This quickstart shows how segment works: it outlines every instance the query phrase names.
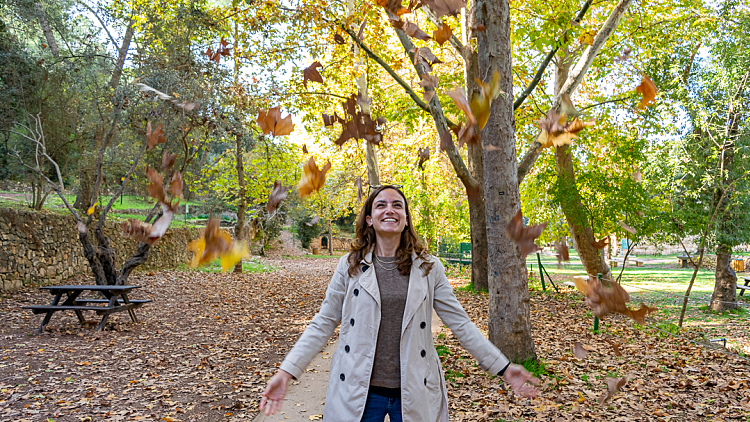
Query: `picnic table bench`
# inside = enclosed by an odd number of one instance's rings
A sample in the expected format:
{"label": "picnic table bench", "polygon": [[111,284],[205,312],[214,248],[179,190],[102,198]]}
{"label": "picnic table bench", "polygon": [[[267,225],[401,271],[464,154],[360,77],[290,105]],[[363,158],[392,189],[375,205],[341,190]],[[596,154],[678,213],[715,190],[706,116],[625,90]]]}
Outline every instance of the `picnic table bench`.
{"label": "picnic table bench", "polygon": [[677,256],[677,258],[680,262],[681,269],[682,268],[688,268],[688,264],[690,259],[690,257],[683,255],[679,256]]}
{"label": "picnic table bench", "polygon": [[[644,261],[633,256],[629,257],[628,258],[628,262],[630,265],[634,265],[638,267],[642,267],[644,265]],[[608,260],[611,267],[618,267],[618,264],[623,263],[624,263],[624,257],[615,257]]]}
{"label": "picnic table bench", "polygon": [[[35,314],[46,314],[39,329],[40,334],[44,330],[44,326],[48,324],[54,312],[71,310],[75,312],[81,324],[86,324],[82,311],[94,311],[102,317],[97,329],[98,332],[104,327],[109,315],[113,313],[127,311],[133,322],[137,322],[134,310],[151,301],[150,299],[144,300],[130,300],[127,294],[141,286],[93,285],[63,285],[59,286],[46,286],[39,289],[49,291],[54,297],[50,305],[34,305],[22,307],[31,310]],[[85,291],[97,292],[106,297],[101,299],[91,298],[78,298]],[[97,304],[104,304],[107,306],[91,306]],[[64,294],[66,299],[61,303],[60,302]]]}
{"label": "picnic table bench", "polygon": [[744,277],[744,285],[741,285],[737,284],[736,289],[740,289],[741,290],[739,295],[742,296],[743,296],[745,291],[748,290],[750,290],[750,278],[748,277]]}

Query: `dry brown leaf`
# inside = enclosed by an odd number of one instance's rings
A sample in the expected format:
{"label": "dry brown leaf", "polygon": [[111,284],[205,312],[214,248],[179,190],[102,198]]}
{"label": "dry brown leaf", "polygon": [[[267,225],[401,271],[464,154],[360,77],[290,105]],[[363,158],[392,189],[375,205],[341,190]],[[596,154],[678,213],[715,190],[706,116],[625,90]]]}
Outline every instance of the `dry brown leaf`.
{"label": "dry brown leaf", "polygon": [[370,143],[377,145],[382,141],[382,134],[378,128],[386,123],[386,119],[382,117],[373,120],[369,113],[357,110],[358,104],[361,110],[365,110],[369,109],[369,101],[356,94],[352,94],[342,105],[349,118],[349,121],[339,117],[335,112],[333,116],[323,114],[324,124],[328,126],[338,122],[342,124],[342,131],[335,143],[340,146],[350,139],[363,139]]}
{"label": "dry brown leaf", "polygon": [[359,204],[362,200],[364,195],[363,188],[363,183],[361,175],[356,177],[354,184],[357,189],[358,202]]}
{"label": "dry brown leaf", "polygon": [[456,16],[460,13],[461,9],[467,7],[467,2],[464,0],[422,0],[423,4],[430,8],[437,17],[439,19],[447,15]]}
{"label": "dry brown leaf", "polygon": [[327,171],[331,168],[331,164],[329,160],[322,169],[319,169],[315,162],[314,157],[310,157],[303,167],[303,174],[298,186],[299,194],[301,198],[305,198],[314,192],[319,190],[324,186]]}
{"label": "dry brown leaf", "polygon": [[546,117],[538,121],[538,125],[541,131],[537,139],[542,145],[542,147],[548,147],[553,146],[557,147],[570,144],[572,140],[578,137],[577,133],[587,127],[595,125],[595,121],[590,121],[586,122],[582,121],[577,118],[570,122],[566,122],[566,114],[559,115],[554,109],[550,109]]}
{"label": "dry brown leaf", "polygon": [[419,149],[418,159],[417,166],[422,170],[424,170],[424,164],[430,157],[430,148],[428,147],[423,148],[425,149]]}
{"label": "dry brown leaf", "polygon": [[140,242],[145,243],[152,244],[162,237],[166,232],[174,216],[174,211],[166,204],[162,203],[162,215],[153,225],[148,223],[133,219],[129,219],[121,224],[122,237],[130,237]]}
{"label": "dry brown leaf", "polygon": [[334,42],[335,42],[340,45],[344,45],[345,43],[345,39],[338,33],[334,35]]}
{"label": "dry brown leaf", "polygon": [[632,234],[637,234],[637,230],[631,227],[624,222],[625,221],[619,220],[618,223],[623,229],[631,233]]}
{"label": "dry brown leaf", "polygon": [[463,89],[457,86],[452,89],[446,93],[454,102],[459,109],[459,110],[463,112],[467,118],[468,124],[473,125],[477,123],[477,119],[473,113],[470,105],[465,96]]}
{"label": "dry brown leaf", "polygon": [[600,404],[604,404],[616,394],[629,380],[629,376],[625,376],[621,378],[615,378],[607,377],[606,382],[608,387],[608,391],[599,400]]}
{"label": "dry brown leaf", "polygon": [[302,150],[303,154],[307,154],[309,153],[307,148],[305,143],[304,145],[303,143]]}
{"label": "dry brown leaf", "polygon": [[166,140],[162,126],[163,125],[159,125],[152,133],[152,129],[150,121],[147,123],[146,138],[147,136],[148,149],[149,151],[153,149],[157,144],[166,143]]}
{"label": "dry brown leaf", "polygon": [[427,73],[423,73],[419,84],[424,90],[423,97],[425,102],[429,103],[435,94],[435,89],[438,85],[439,81],[438,77]]}
{"label": "dry brown leaf", "polygon": [[418,25],[405,19],[401,25],[401,29],[409,36],[413,38],[425,41],[432,38],[422,30]]}
{"label": "dry brown leaf", "polygon": [[560,114],[564,114],[569,117],[575,117],[580,115],[581,113],[577,111],[570,98],[570,94],[564,93],[560,97],[561,101],[559,109]]}
{"label": "dry brown leaf", "polygon": [[494,71],[491,78],[490,82],[486,83],[478,79],[474,79],[480,88],[480,92],[472,97],[470,104],[471,110],[476,119],[478,129],[481,130],[486,126],[490,113],[491,104],[494,99],[504,91],[500,91],[500,75],[498,71]]}
{"label": "dry brown leaf", "polygon": [[595,240],[591,242],[592,246],[597,249],[604,249],[608,244],[609,239],[607,235],[600,240],[598,241]]}
{"label": "dry brown leaf", "polygon": [[259,111],[257,122],[261,128],[264,134],[271,134],[274,136],[282,136],[291,134],[295,128],[290,114],[282,119],[281,114],[280,107],[276,106],[266,111],[263,110]]}
{"label": "dry brown leaf", "polygon": [[470,28],[475,32],[481,32],[485,33],[486,32],[486,28],[484,24],[478,23],[474,25]]}
{"label": "dry brown leaf", "polygon": [[645,324],[645,316],[656,311],[656,308],[649,307],[642,303],[640,308],[636,310],[629,309],[626,304],[630,301],[630,296],[618,283],[613,281],[610,288],[605,288],[599,280],[593,277],[589,277],[588,283],[584,277],[574,277],[574,282],[579,291],[583,292],[586,296],[586,303],[592,309],[592,313],[597,317],[602,318],[611,313],[619,313],[627,316],[633,319],[640,324]]}
{"label": "dry brown leaf", "polygon": [[640,85],[636,89],[637,92],[642,94],[642,98],[639,104],[639,109],[644,109],[646,106],[655,101],[655,97],[658,91],[658,90],[652,80],[646,74],[642,74],[642,80]]}
{"label": "dry brown leaf", "polygon": [[511,219],[506,227],[506,235],[518,245],[521,256],[524,257],[531,253],[541,250],[539,246],[534,243],[535,239],[539,236],[546,227],[547,223],[526,227],[523,226],[523,219],[522,212],[520,209],[517,214]]}
{"label": "dry brown leaf", "polygon": [[564,241],[560,241],[555,244],[557,254],[558,262],[559,263],[563,261],[568,261],[570,260],[569,253],[569,249],[567,245]]}
{"label": "dry brown leaf", "polygon": [[575,357],[582,360],[585,359],[588,353],[588,349],[587,351],[580,342],[576,341],[573,346],[572,348],[572,352]]}
{"label": "dry brown leaf", "polygon": [[394,14],[398,16],[409,13],[409,9],[404,8],[401,3],[401,0],[376,0],[377,4],[382,7]]}
{"label": "dry brown leaf", "polygon": [[162,161],[162,171],[164,172],[168,172],[173,166],[175,162],[175,154],[170,153],[169,151],[165,150],[163,154]]}
{"label": "dry brown leaf", "polygon": [[147,186],[147,190],[152,198],[156,199],[158,202],[165,203],[166,201],[166,193],[164,189],[163,182],[163,176],[151,168],[147,166],[146,171],[147,179],[149,180],[149,184]]}
{"label": "dry brown leaf", "polygon": [[303,84],[307,89],[307,84],[308,80],[313,82],[317,82],[323,84],[324,82],[322,77],[317,69],[318,67],[323,68],[323,65],[319,61],[315,61],[308,67],[303,70]]}
{"label": "dry brown leaf", "polygon": [[441,26],[433,31],[432,37],[438,44],[442,45],[452,37],[453,33],[451,27],[444,22],[441,22]]}
{"label": "dry brown leaf", "polygon": [[277,179],[269,195],[266,207],[266,211],[270,214],[276,211],[281,202],[286,199],[290,187],[284,187]]}
{"label": "dry brown leaf", "polygon": [[619,347],[622,343],[617,343],[605,338],[604,337],[604,341],[608,343],[612,348],[615,355],[616,356],[622,356],[622,354]]}
{"label": "dry brown leaf", "polygon": [[449,149],[453,143],[453,141],[452,136],[450,131],[444,131],[444,132],[440,134],[440,146],[441,150],[445,151]]}
{"label": "dry brown leaf", "polygon": [[172,205],[171,202],[175,202],[173,201],[178,198],[177,202],[179,204],[179,198],[182,198],[183,192],[183,179],[180,172],[175,172],[170,182],[170,189],[171,201],[168,205],[172,208],[176,207],[177,204]]}

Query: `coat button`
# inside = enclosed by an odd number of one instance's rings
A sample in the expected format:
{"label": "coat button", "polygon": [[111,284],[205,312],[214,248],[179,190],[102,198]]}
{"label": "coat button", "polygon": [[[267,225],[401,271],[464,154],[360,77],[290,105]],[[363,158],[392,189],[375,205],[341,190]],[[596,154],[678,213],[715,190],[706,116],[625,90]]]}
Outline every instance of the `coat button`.
{"label": "coat button", "polygon": [[359,292],[359,290],[358,289],[354,289],[353,294],[355,295],[353,296],[358,296]]}
{"label": "coat button", "polygon": [[426,326],[426,322],[422,321],[424,322],[421,322],[420,327],[422,329],[424,329]]}
{"label": "coat button", "polygon": [[352,318],[351,320],[350,318],[350,325],[353,326],[354,326],[355,322],[356,321]]}
{"label": "coat button", "polygon": [[426,351],[424,350],[422,350],[420,354],[422,355],[420,356],[424,358],[426,355]]}
{"label": "coat button", "polygon": [[362,267],[362,271],[363,273],[367,271],[369,268],[369,266],[367,265],[363,265]]}
{"label": "coat button", "polygon": [[[424,384],[426,387],[427,382],[426,378],[424,378]],[[342,376],[343,378],[343,373]]]}
{"label": "coat button", "polygon": [[346,353],[349,353],[350,351],[350,346],[348,345],[346,345],[344,349]]}
{"label": "coat button", "polygon": [[341,373],[340,376],[340,380],[343,381],[345,380],[345,374]]}

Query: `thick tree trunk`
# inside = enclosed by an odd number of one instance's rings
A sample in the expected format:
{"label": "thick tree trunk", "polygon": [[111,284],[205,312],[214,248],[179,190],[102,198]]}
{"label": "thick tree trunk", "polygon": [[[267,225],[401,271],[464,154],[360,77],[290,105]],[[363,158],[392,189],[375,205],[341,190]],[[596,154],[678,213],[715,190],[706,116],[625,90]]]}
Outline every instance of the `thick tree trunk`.
{"label": "thick tree trunk", "polygon": [[79,172],[79,186],[76,192],[76,197],[73,206],[76,210],[84,211],[88,209],[91,205],[90,201],[93,193],[94,177],[88,169],[84,169]]}
{"label": "thick tree trunk", "polygon": [[710,308],[715,311],[720,312],[737,308],[736,297],[736,291],[737,279],[735,271],[731,267],[731,253],[732,249],[726,245],[719,245],[716,253],[717,257],[716,259],[715,282]]}
{"label": "thick tree trunk", "polygon": [[483,196],[484,187],[480,185],[475,188],[467,188],[467,193],[469,208],[472,255],[472,276],[471,280],[475,291],[489,291],[487,267],[488,251],[488,245],[486,225],[486,215],[484,195]]}
{"label": "thick tree trunk", "polygon": [[[244,166],[242,152],[242,144],[241,135],[235,135],[236,157],[236,164],[239,192],[239,202],[237,216],[237,220],[235,228],[235,238],[238,242],[243,240],[244,236],[245,226],[246,202],[246,194],[244,174]],[[234,266],[234,273],[242,273],[242,259]]]}
{"label": "thick tree trunk", "polygon": [[[520,255],[518,247],[505,236],[505,228],[512,217],[520,208],[520,195],[518,185],[515,140],[515,122],[513,110],[513,99],[511,95],[501,95],[493,102],[488,123],[481,133],[483,144],[493,146],[498,150],[486,151],[484,158],[484,178],[488,249],[489,316],[489,337],[514,363],[536,358],[531,332],[528,281],[524,257]],[[511,62],[509,5],[506,0],[477,0],[476,5],[476,22],[484,25],[487,32],[478,34],[478,67],[481,75],[490,75],[497,70],[500,74],[500,88],[507,93],[513,92]]]}

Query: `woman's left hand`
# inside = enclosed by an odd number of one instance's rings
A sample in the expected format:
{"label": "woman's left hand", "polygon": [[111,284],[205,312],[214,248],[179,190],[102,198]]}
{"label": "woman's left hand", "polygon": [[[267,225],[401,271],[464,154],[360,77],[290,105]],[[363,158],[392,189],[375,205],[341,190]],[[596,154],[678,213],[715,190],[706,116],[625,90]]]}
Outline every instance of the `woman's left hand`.
{"label": "woman's left hand", "polygon": [[510,385],[514,392],[515,392],[521,396],[529,398],[534,398],[537,394],[537,389],[533,386],[537,386],[540,384],[540,380],[534,376],[524,368],[522,366],[515,364],[511,364],[506,370],[502,378]]}

